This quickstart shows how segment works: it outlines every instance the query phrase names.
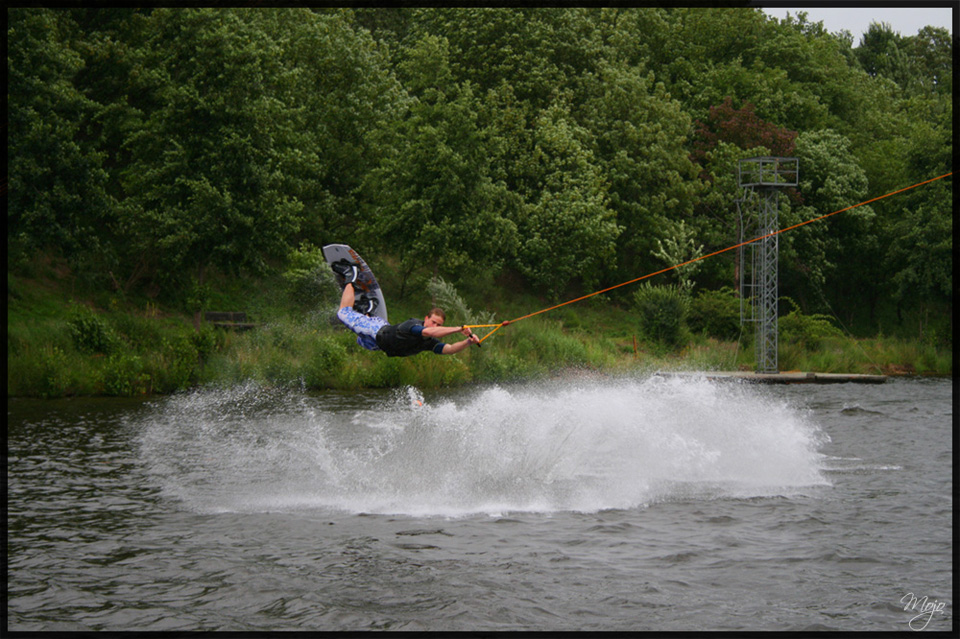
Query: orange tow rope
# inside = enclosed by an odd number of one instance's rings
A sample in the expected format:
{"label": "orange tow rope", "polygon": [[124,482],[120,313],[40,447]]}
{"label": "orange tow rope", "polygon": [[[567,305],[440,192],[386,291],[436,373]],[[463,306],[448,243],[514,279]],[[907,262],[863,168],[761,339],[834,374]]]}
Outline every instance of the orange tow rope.
{"label": "orange tow rope", "polygon": [[951,176],[953,172],[945,174],[844,208],[779,230],[693,259],[662,269],[634,279],[587,294],[565,302],[524,315],[515,319],[494,324],[463,325],[468,328],[496,328],[479,340],[481,343],[502,327],[537,315],[563,307],[615,289],[632,284],[689,264],[730,251],[735,249],[779,234],[832,216],[930,183]]}

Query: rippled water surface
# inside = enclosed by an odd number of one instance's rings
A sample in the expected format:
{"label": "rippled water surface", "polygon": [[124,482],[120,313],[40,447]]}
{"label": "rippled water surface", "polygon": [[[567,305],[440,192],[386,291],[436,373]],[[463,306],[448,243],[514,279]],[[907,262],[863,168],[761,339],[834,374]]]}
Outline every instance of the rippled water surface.
{"label": "rippled water surface", "polygon": [[153,400],[8,401],[8,630],[763,630],[949,630],[954,627],[952,592],[952,381],[894,379],[883,385],[763,386],[654,377],[637,379],[583,379],[421,394],[416,389],[348,394],[313,394],[248,385],[225,390],[204,390]]}

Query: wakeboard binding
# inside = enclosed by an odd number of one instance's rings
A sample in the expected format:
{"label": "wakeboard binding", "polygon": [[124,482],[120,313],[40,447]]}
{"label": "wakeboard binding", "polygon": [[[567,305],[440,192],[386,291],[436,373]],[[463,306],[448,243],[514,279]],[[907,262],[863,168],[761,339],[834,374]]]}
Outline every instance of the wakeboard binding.
{"label": "wakeboard binding", "polygon": [[345,285],[354,283],[359,275],[360,270],[358,264],[350,262],[345,259],[342,259],[330,265],[334,272],[343,283]]}

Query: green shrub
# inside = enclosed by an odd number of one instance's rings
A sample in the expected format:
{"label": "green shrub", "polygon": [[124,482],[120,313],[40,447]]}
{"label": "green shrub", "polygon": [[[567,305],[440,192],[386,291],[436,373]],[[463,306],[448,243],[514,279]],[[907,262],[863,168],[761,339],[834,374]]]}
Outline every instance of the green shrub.
{"label": "green shrub", "polygon": [[108,358],[105,364],[103,378],[105,390],[108,395],[123,396],[133,396],[151,393],[153,388],[151,376],[146,372],[143,360],[137,355],[130,353],[115,353]]}
{"label": "green shrub", "polygon": [[280,352],[274,351],[266,355],[265,360],[262,364],[262,372],[265,379],[271,382],[280,384],[293,382],[297,380],[299,376],[298,368],[289,358]]}
{"label": "green shrub", "polygon": [[536,377],[540,372],[537,366],[529,361],[520,357],[511,350],[500,349],[489,353],[477,359],[476,372],[476,378],[481,381],[492,382],[501,382],[524,378]]}
{"label": "green shrub", "polygon": [[69,367],[65,352],[60,347],[53,346],[42,348],[33,366],[29,366],[27,372],[27,379],[23,380],[25,388],[34,391],[36,395],[46,398],[63,396],[66,392],[69,382]]}
{"label": "green shrub", "polygon": [[929,321],[923,330],[920,340],[922,344],[930,346],[936,349],[942,349],[948,351],[952,351],[952,314],[944,314],[939,320]]}
{"label": "green shrub", "polygon": [[634,306],[638,314],[639,329],[646,339],[671,349],[677,349],[687,341],[688,335],[686,320],[689,308],[689,301],[675,286],[654,286],[646,283],[633,294]]}
{"label": "green shrub", "polygon": [[740,301],[733,289],[729,287],[724,287],[716,291],[701,290],[691,301],[687,322],[689,329],[696,334],[702,333],[710,337],[721,340],[736,340],[740,333]]}
{"label": "green shrub", "polygon": [[291,298],[304,308],[313,308],[328,297],[332,287],[333,277],[320,248],[303,242],[298,249],[292,250],[289,254],[289,266],[282,276]]}
{"label": "green shrub", "polygon": [[779,298],[789,303],[792,307],[791,312],[778,318],[779,335],[780,343],[794,343],[813,348],[826,338],[844,337],[843,331],[833,325],[831,316],[818,314],[804,315],[797,304],[789,297]]}
{"label": "green shrub", "polygon": [[272,347],[283,351],[287,353],[293,353],[295,349],[296,336],[292,327],[282,323],[274,323],[261,330],[269,337],[268,345]]}
{"label": "green shrub", "polygon": [[200,359],[205,360],[214,353],[220,351],[223,347],[226,340],[224,331],[218,330],[211,325],[207,324],[202,324],[200,331],[194,331],[191,335],[190,339]]}
{"label": "green shrub", "polygon": [[317,339],[311,344],[301,371],[304,384],[310,388],[328,388],[336,386],[337,377],[342,374],[342,370],[347,358],[347,348],[332,336],[324,336]]}
{"label": "green shrub", "polygon": [[316,340],[313,346],[311,361],[313,365],[327,369],[336,369],[341,368],[347,356],[347,350],[345,346],[337,340],[329,336],[325,336]]}
{"label": "green shrub", "polygon": [[163,337],[161,341],[161,347],[160,370],[155,371],[157,391],[166,392],[188,388],[196,378],[199,361],[199,355],[189,335]]}
{"label": "green shrub", "polygon": [[587,364],[589,360],[587,350],[582,340],[565,334],[555,327],[553,330],[547,330],[542,332],[535,341],[538,356],[542,361],[563,367]]}
{"label": "green shrub", "polygon": [[120,345],[119,338],[106,321],[88,308],[81,305],[75,305],[71,310],[67,326],[73,342],[78,351],[86,353],[94,353],[109,354],[115,351]]}
{"label": "green shrub", "polygon": [[119,335],[136,350],[141,352],[152,349],[160,342],[164,333],[161,322],[154,318],[143,317],[129,312],[115,312],[111,314],[111,324]]}
{"label": "green shrub", "polygon": [[402,358],[396,358],[380,357],[376,362],[375,369],[368,379],[368,384],[375,387],[379,387],[383,388],[400,386]]}

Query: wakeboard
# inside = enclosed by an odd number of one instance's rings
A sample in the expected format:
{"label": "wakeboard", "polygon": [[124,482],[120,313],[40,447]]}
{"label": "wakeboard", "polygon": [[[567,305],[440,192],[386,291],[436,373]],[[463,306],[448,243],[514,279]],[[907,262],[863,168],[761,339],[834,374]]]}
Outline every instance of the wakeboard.
{"label": "wakeboard", "polygon": [[[358,265],[358,275],[355,283],[358,299],[362,294],[375,299],[377,303],[371,315],[387,320],[387,311],[381,289],[371,269],[362,257],[353,249],[349,246],[344,244],[329,244],[322,248],[323,255],[329,266],[341,260],[347,260]],[[343,277],[335,273],[335,278],[342,291],[345,284]]]}

